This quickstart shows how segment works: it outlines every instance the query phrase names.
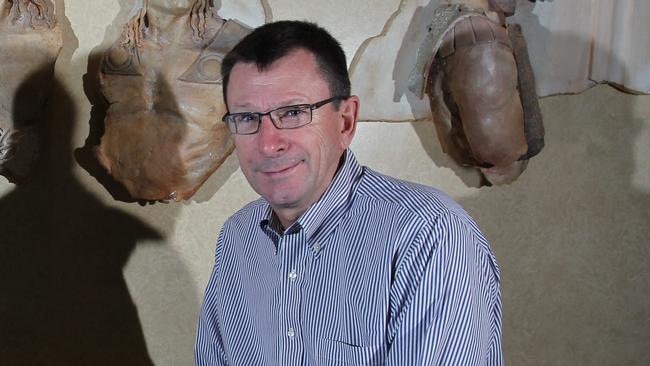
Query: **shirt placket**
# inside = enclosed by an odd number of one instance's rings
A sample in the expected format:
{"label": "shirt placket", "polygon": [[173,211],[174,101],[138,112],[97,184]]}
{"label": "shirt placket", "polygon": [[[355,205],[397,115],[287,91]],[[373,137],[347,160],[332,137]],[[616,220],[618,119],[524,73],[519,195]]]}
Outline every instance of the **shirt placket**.
{"label": "shirt placket", "polygon": [[303,229],[284,236],[280,239],[279,251],[280,279],[279,283],[280,289],[279,339],[279,345],[280,365],[301,365],[303,353],[303,332],[300,319],[301,293],[300,289],[303,281],[304,263],[304,255],[306,243]]}

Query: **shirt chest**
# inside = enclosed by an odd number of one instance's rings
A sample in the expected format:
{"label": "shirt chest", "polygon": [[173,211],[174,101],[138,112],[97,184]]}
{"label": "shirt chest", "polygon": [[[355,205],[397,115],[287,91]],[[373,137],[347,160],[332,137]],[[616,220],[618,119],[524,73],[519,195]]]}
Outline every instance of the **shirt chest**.
{"label": "shirt chest", "polygon": [[[385,352],[386,327],[389,304],[392,250],[387,237],[384,243],[378,243],[374,235],[359,233],[353,235],[342,229],[325,236],[308,239],[302,231],[273,239],[263,233],[249,238],[247,246],[237,243],[223,242],[219,272],[220,308],[223,330],[244,333],[246,339],[257,340],[259,354],[269,358],[257,360],[269,364],[318,364],[318,360],[346,360],[368,364],[370,360]],[[226,335],[225,339],[236,339],[239,337]]]}

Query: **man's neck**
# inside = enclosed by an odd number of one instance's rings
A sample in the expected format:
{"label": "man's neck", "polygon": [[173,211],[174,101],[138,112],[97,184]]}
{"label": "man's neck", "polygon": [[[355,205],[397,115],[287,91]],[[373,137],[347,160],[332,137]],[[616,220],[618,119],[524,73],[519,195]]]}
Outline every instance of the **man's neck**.
{"label": "man's neck", "polygon": [[281,226],[277,232],[283,232],[294,224],[307,209],[301,210],[297,209],[293,210],[284,208],[276,208],[272,207],[274,215],[276,216]]}

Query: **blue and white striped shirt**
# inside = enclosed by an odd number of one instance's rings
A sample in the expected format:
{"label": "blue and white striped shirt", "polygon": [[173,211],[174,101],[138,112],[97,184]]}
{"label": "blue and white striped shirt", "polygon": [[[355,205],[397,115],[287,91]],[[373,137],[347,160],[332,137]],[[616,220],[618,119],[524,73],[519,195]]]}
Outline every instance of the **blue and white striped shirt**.
{"label": "blue and white striped shirt", "polygon": [[199,321],[195,353],[196,365],[474,365],[502,365],[499,270],[489,245],[471,218],[446,195],[432,188],[387,177],[359,165],[349,149],[344,162],[324,195],[284,232],[267,202],[260,198],[242,208],[225,223],[217,243],[214,268],[207,287]]}

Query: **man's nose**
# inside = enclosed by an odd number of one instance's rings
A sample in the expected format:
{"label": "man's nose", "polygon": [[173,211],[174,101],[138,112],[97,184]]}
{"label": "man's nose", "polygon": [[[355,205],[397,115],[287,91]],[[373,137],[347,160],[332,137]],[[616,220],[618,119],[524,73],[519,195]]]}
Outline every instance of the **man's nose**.
{"label": "man's nose", "polygon": [[267,156],[275,156],[285,151],[288,145],[285,135],[285,131],[278,129],[274,124],[269,115],[266,115],[261,117],[259,129],[257,133],[258,135],[258,142],[260,151]]}

